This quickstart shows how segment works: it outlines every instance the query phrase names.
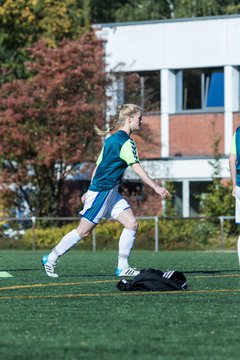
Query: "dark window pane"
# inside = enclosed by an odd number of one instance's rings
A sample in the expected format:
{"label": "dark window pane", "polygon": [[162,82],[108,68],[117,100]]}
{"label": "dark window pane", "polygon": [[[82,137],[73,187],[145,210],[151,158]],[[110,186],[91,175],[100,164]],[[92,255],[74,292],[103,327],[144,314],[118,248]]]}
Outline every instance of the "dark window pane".
{"label": "dark window pane", "polygon": [[141,95],[141,88],[140,84],[141,80],[140,75],[136,73],[127,73],[125,74],[124,75],[124,103],[135,104],[142,106]]}
{"label": "dark window pane", "polygon": [[172,203],[171,204],[170,206],[175,209],[176,214],[173,214],[177,216],[182,216],[183,202],[182,184],[182,182],[174,182],[172,183],[173,187],[173,192],[172,190],[173,196],[168,200]]}
{"label": "dark window pane", "polygon": [[182,101],[182,110],[186,110],[203,109],[217,107],[224,107],[224,75],[223,68],[203,68],[201,69],[192,69],[182,70],[182,81],[180,76],[179,79],[179,85],[178,87],[179,91],[182,91],[179,96],[180,101]]}
{"label": "dark window pane", "polygon": [[143,74],[142,75],[144,79],[144,90],[143,95],[144,99],[143,104],[144,112],[156,112],[160,111],[160,71],[156,71],[158,72],[151,72]]}
{"label": "dark window pane", "polygon": [[182,87],[183,95],[182,97],[183,101],[182,108],[183,110],[196,109],[200,109],[202,108],[201,93],[201,70],[199,69],[195,69],[191,70],[184,70],[183,73],[183,89]]}
{"label": "dark window pane", "polygon": [[124,74],[124,103],[132,103],[137,104],[143,108],[143,112],[160,112],[160,71],[153,71],[155,72],[150,72],[128,73]]}
{"label": "dark window pane", "polygon": [[209,181],[192,181],[194,182],[190,182],[190,216],[194,216],[199,215],[200,205],[200,195],[204,193],[208,192],[208,187],[210,183]]}
{"label": "dark window pane", "polygon": [[140,204],[144,199],[144,188],[142,183],[140,182],[123,181],[120,186],[119,189],[119,191],[123,196],[128,197],[132,197],[130,198]]}

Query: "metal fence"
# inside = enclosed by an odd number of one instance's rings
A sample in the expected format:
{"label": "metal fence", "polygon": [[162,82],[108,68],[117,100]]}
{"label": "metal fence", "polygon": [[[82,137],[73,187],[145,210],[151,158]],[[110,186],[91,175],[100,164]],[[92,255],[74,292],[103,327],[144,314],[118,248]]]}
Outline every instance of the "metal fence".
{"label": "metal fence", "polygon": [[[188,220],[205,221],[218,221],[219,225],[219,249],[224,251],[225,247],[225,222],[231,220],[236,219],[232,216],[206,217],[170,217],[148,216],[137,217],[137,220],[145,220],[153,222],[154,232],[154,248],[155,252],[159,252],[159,221],[164,220],[180,220],[184,221]],[[4,224],[8,224],[12,222],[24,224],[23,228],[32,228],[32,250],[35,250],[36,246],[36,227],[41,226],[41,222],[44,221],[56,223],[57,222],[70,222],[79,221],[79,217],[36,217],[34,216],[30,218],[1,217],[0,218],[0,222],[3,222]],[[94,229],[92,233],[92,250],[96,252],[97,244],[97,238],[96,229]],[[15,230],[15,236],[18,231],[21,235],[21,230]],[[9,228],[14,234],[14,232],[9,225]],[[9,237],[11,237],[11,231],[9,233]]]}

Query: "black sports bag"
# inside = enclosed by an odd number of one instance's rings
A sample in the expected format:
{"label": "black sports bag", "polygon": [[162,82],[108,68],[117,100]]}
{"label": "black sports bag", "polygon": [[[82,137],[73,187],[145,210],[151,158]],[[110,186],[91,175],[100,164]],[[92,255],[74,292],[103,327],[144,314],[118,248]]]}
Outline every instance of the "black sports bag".
{"label": "black sports bag", "polygon": [[118,282],[117,287],[120,291],[132,291],[136,290],[147,291],[166,291],[187,290],[187,281],[185,275],[181,272],[172,270],[164,272],[154,269],[150,268],[146,270],[141,270],[139,275],[138,275],[132,280],[127,281],[126,279],[122,279],[122,280]]}

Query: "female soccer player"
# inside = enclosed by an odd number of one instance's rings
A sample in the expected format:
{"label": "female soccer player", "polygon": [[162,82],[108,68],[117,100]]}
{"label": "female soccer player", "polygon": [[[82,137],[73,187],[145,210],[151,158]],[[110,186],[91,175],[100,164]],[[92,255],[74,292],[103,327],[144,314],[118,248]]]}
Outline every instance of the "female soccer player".
{"label": "female soccer player", "polygon": [[42,263],[45,269],[46,274],[50,277],[58,277],[55,268],[58,259],[81,240],[88,236],[96,225],[100,222],[102,218],[112,218],[121,223],[124,227],[119,240],[118,265],[116,271],[116,276],[136,276],[140,272],[129,266],[128,260],[135,241],[138,225],[135,217],[129,204],[118,192],[118,188],[126,168],[130,165],[135,173],[139,176],[144,183],[148,185],[163,199],[170,196],[169,192],[155,183],[148,175],[142,167],[139,162],[138,154],[135,142],[131,139],[130,135],[134,132],[140,129],[142,122],[142,112],[139,106],[132,104],[125,104],[117,107],[116,115],[112,126],[109,131],[103,131],[95,127],[96,131],[101,136],[106,135],[114,129],[119,129],[115,133],[107,138],[98,159],[92,176],[92,180],[87,193],[83,195],[82,200],[84,204],[84,208],[80,213],[82,218],[78,227],[65,235],[62,239],[49,255],[45,255],[42,259]]}
{"label": "female soccer player", "polygon": [[[232,181],[233,185],[232,194],[235,198],[235,220],[236,224],[240,224],[240,127],[237,127],[237,128],[233,135],[231,143],[229,158],[229,164]],[[237,244],[237,248],[239,264],[240,266],[240,235],[238,238]]]}

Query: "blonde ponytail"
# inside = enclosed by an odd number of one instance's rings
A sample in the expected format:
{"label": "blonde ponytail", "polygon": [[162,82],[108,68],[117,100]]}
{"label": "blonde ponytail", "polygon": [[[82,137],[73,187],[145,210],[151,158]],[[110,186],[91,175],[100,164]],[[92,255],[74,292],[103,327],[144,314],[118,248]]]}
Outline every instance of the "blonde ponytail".
{"label": "blonde ponytail", "polygon": [[142,112],[141,108],[137,105],[131,104],[125,104],[121,105],[118,105],[116,110],[116,114],[114,117],[113,123],[111,127],[107,130],[101,130],[98,126],[94,125],[94,129],[97,135],[101,136],[105,136],[111,132],[116,126],[116,125],[120,126],[124,124],[127,116],[132,116],[136,114],[138,112]]}
{"label": "blonde ponytail", "polygon": [[105,136],[110,132],[110,128],[109,130],[102,130],[96,125],[94,125],[94,129],[97,135],[101,136]]}

